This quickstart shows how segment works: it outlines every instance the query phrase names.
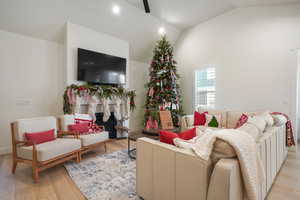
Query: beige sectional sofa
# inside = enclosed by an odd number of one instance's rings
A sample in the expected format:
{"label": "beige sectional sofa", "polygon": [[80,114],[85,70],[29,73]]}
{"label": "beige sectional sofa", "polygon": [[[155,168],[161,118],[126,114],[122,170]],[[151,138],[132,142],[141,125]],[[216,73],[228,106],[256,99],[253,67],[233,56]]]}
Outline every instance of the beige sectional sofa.
{"label": "beige sectional sofa", "polygon": [[[245,194],[238,161],[236,158],[226,159],[221,159],[214,163],[211,160],[205,161],[196,156],[193,152],[146,138],[140,138],[137,142],[137,194],[146,200],[221,200],[241,200],[245,198]],[[265,169],[266,177],[265,181],[260,185],[258,185],[258,199],[261,200],[265,199],[273,183],[275,178],[283,163],[287,155],[285,122],[282,122],[266,129],[258,140],[257,143],[262,160]],[[233,128],[243,112],[219,111],[208,111],[212,114],[222,114],[222,128]],[[193,127],[193,115],[187,115],[182,118],[182,127],[185,129]],[[253,115],[256,113],[247,113]]]}

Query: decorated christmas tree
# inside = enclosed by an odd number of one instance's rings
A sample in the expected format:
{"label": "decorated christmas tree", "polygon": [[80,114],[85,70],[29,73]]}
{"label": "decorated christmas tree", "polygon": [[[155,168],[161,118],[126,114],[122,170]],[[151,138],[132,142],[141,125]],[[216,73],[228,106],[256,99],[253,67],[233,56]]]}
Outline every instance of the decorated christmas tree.
{"label": "decorated christmas tree", "polygon": [[146,99],[145,108],[144,125],[148,128],[154,128],[158,127],[160,123],[159,118],[159,110],[170,110],[174,126],[179,126],[179,121],[180,117],[183,113],[182,109],[180,88],[178,83],[179,75],[177,74],[176,65],[177,64],[173,57],[173,48],[165,36],[163,36],[157,43],[155,48],[153,52],[154,54],[150,67],[149,72],[149,81],[146,85],[148,91]]}

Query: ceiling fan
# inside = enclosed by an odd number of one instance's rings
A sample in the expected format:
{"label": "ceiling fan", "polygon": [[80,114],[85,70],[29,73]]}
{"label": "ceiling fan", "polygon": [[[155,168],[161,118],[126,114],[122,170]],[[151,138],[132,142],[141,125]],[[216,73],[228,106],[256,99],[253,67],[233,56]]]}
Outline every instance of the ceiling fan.
{"label": "ceiling fan", "polygon": [[149,5],[148,0],[143,0],[143,2],[145,10],[146,13],[150,13],[150,9]]}

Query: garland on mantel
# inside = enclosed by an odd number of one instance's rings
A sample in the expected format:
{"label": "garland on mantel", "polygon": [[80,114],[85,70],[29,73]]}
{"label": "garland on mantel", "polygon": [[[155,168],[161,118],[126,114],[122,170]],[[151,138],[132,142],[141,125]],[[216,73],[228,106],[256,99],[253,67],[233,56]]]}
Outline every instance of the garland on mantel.
{"label": "garland on mantel", "polygon": [[108,86],[90,85],[87,84],[83,85],[78,85],[72,84],[66,88],[63,96],[64,102],[63,106],[63,110],[65,114],[71,114],[72,112],[73,105],[73,101],[70,97],[74,94],[78,95],[79,97],[83,97],[87,95],[90,97],[95,96],[99,98],[100,99],[112,99],[112,97],[127,98],[131,99],[130,100],[130,110],[132,111],[136,108],[135,102],[135,98],[136,94],[134,90],[127,90],[123,88],[119,87]]}

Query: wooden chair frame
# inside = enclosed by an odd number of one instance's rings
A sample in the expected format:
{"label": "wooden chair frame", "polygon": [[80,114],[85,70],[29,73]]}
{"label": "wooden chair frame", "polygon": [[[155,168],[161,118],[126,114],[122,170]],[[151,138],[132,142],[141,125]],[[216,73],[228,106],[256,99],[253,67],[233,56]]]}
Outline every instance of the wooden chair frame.
{"label": "wooden chair frame", "polygon": [[[82,158],[81,159],[82,154],[84,154],[91,151],[95,149],[101,145],[104,145],[104,149],[106,153],[107,151],[107,142],[111,141],[111,139],[107,139],[107,140],[92,144],[85,146],[84,147],[83,142],[81,138],[80,138],[80,134],[78,132],[66,131],[62,131],[61,123],[61,119],[59,117],[58,120],[58,130],[59,135],[63,136],[72,135],[75,137],[81,139],[82,148],[81,149],[80,158],[80,162]],[[101,127],[103,131],[105,131],[105,127],[103,126],[98,126]]]}
{"label": "wooden chair frame", "polygon": [[[38,161],[37,158],[37,152],[36,145],[35,143],[31,143],[27,141],[20,141],[16,140],[15,133],[14,122],[10,124],[11,128],[12,142],[12,173],[14,174],[18,163],[23,163],[31,165],[32,167],[33,180],[37,183],[39,180],[39,172],[57,165],[69,160],[74,159],[79,163],[81,159],[81,149],[64,154],[45,161]],[[18,145],[19,146],[23,146],[26,145],[32,146],[32,160],[22,158],[18,157],[17,152]],[[58,133],[57,137],[62,137]],[[75,134],[74,138],[78,139]]]}

